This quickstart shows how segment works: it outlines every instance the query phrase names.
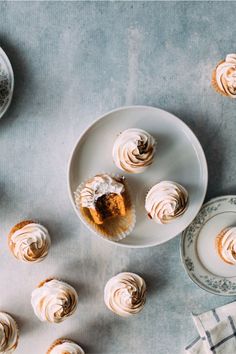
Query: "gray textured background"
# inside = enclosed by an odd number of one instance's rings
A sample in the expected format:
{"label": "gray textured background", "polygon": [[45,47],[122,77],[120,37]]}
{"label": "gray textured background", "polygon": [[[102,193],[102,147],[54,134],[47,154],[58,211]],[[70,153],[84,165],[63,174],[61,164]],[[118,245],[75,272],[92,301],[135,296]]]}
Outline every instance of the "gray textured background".
{"label": "gray textured background", "polygon": [[[235,193],[235,138],[236,118],[235,101],[221,97],[210,88],[211,71],[215,64],[228,53],[235,52],[235,19],[236,3],[180,2],[143,2],[20,3],[2,3],[0,5],[0,43],[12,62],[16,81],[14,98],[11,107],[0,123],[0,235],[0,308],[13,314],[20,324],[21,336],[17,354],[43,354],[53,340],[60,336],[68,336],[82,344],[87,353],[100,354],[181,354],[185,345],[196,335],[190,315],[190,311],[199,312],[224,303],[229,299],[208,294],[190,282],[182,267],[179,256],[179,238],[158,247],[142,250],[122,249],[92,237],[80,224],[69,202],[66,184],[66,167],[70,152],[82,130],[99,115],[119,106],[130,104],[153,105],[169,111],[180,117],[194,130],[205,150],[209,167],[209,185],[207,198],[227,193]],[[57,276],[73,284],[80,293],[80,304],[77,314],[58,326],[40,323],[33,315],[30,304],[30,294],[35,285],[48,276]],[[134,271],[144,276],[148,286],[148,300],[144,311],[138,316],[130,320],[120,319],[108,311],[103,304],[103,286],[110,277],[123,270]],[[19,264],[8,252],[6,239],[9,229],[18,221],[28,217],[37,218],[49,228],[53,242],[50,255],[43,263],[36,265]]]}

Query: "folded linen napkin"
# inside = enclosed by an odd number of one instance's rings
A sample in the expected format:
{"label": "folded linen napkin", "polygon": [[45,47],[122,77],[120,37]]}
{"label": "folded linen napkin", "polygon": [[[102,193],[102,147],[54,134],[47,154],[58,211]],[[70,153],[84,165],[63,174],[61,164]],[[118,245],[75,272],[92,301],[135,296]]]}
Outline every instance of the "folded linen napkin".
{"label": "folded linen napkin", "polygon": [[185,348],[185,353],[192,354],[236,354],[236,301],[233,302],[228,304],[204,313],[198,315],[192,314],[193,320],[198,331],[199,335],[194,341]]}

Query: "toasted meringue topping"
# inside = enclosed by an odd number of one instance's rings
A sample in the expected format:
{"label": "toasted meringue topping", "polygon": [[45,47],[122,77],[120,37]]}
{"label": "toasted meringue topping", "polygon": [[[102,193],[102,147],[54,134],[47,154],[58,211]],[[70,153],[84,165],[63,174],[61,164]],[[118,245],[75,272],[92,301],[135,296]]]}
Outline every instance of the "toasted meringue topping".
{"label": "toasted meringue topping", "polygon": [[162,181],[151,188],[146,197],[145,207],[147,211],[149,216],[156,222],[160,224],[164,224],[168,223],[172,221],[184,213],[186,209],[188,200],[188,193],[184,187],[174,182],[166,181]]}
{"label": "toasted meringue topping", "polygon": [[81,347],[77,344],[71,341],[62,341],[64,342],[55,345],[50,352],[50,354],[85,354],[85,353]]}
{"label": "toasted meringue topping", "polygon": [[32,306],[34,310],[35,314],[41,321],[45,321],[57,323],[64,321],[68,317],[74,313],[77,307],[78,303],[78,296],[76,292],[73,287],[64,282],[54,279],[45,282],[37,288],[32,292],[31,301]]}
{"label": "toasted meringue topping", "polygon": [[0,312],[0,353],[4,353],[9,354],[13,352],[16,348],[18,343],[18,328],[16,323],[14,319],[9,315],[3,312]]}
{"label": "toasted meringue topping", "polygon": [[113,151],[113,159],[118,168],[122,169],[124,171],[132,173],[140,173],[144,171],[148,166],[152,164],[154,158],[155,150],[156,143],[154,138],[150,134],[145,131],[141,129],[132,128],[124,131],[118,136],[114,144]]}
{"label": "toasted meringue topping", "polygon": [[217,66],[216,71],[216,81],[219,88],[219,89],[227,95],[233,98],[236,98],[236,54],[228,54],[226,57],[225,61],[224,61]]}
{"label": "toasted meringue topping", "polygon": [[143,309],[146,299],[146,286],[145,282],[141,277],[136,274],[127,272],[122,272],[124,273],[120,273],[109,280],[106,285],[104,291],[104,300],[107,307],[112,311],[117,314],[121,316],[127,317],[139,313]]}
{"label": "toasted meringue topping", "polygon": [[75,193],[75,197],[76,205],[80,205],[84,207],[95,209],[97,199],[106,194],[110,193],[119,194],[123,193],[125,189],[124,184],[112,177],[107,174],[100,174],[88,180],[85,184],[84,188],[80,192],[80,187]]}
{"label": "toasted meringue topping", "polygon": [[230,227],[223,229],[218,236],[219,237],[220,249],[221,254],[224,259],[233,265],[236,265],[236,227]]}
{"label": "toasted meringue topping", "polygon": [[10,248],[15,257],[20,260],[26,262],[39,262],[43,260],[47,256],[51,243],[49,234],[46,228],[40,224],[34,223],[30,223],[19,229],[12,234],[10,240]]}

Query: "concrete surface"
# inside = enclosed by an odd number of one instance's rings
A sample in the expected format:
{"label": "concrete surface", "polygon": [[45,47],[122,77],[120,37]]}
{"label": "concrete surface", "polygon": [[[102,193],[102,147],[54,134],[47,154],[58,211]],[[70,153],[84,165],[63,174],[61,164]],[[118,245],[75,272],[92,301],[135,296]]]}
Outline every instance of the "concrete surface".
{"label": "concrete surface", "polygon": [[[43,354],[53,340],[61,336],[69,337],[81,343],[87,353],[100,354],[180,354],[187,343],[193,339],[196,333],[190,315],[191,311],[200,312],[232,300],[206,293],[191,282],[183,270],[179,255],[179,237],[159,247],[143,250],[121,249],[91,236],[80,224],[69,202],[66,183],[66,168],[70,152],[82,130],[99,115],[119,106],[133,104],[153,105],[172,112],[184,120],[198,136],[205,150],[209,166],[209,184],[207,199],[227,193],[236,193],[235,177],[236,167],[235,141],[236,121],[235,101],[222,97],[210,88],[211,70],[228,53],[235,52],[234,36],[236,2],[130,2],[0,2],[0,43],[12,62],[16,80],[15,93],[10,109],[0,122],[0,221],[0,308],[11,313],[19,323],[21,335],[17,354]],[[30,303],[31,290],[47,276],[56,276],[73,284],[80,294],[80,304],[77,314],[60,325],[41,324],[33,314]],[[119,318],[108,311],[103,304],[103,289],[106,282],[112,275],[124,270],[137,272],[146,279],[148,287],[148,300],[144,311],[138,316],[129,320]],[[50,255],[43,263],[34,265],[20,264],[9,253],[6,240],[8,231],[15,223],[24,218],[37,218],[50,229],[53,243]]]}

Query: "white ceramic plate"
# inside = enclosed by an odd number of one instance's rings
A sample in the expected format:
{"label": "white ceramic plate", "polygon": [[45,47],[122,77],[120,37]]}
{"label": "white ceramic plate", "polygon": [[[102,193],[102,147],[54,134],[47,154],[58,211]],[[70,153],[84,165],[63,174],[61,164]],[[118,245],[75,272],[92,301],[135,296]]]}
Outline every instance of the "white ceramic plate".
{"label": "white ceramic plate", "polygon": [[209,292],[219,295],[227,295],[231,296],[236,295],[236,266],[226,264],[219,256],[215,244],[215,238],[220,231],[226,227],[232,226],[236,226],[236,198],[235,194],[230,196],[224,196],[215,198],[204,204],[198,215],[187,229],[183,232],[181,240],[181,255],[184,266],[189,277],[200,287]]}
{"label": "white ceramic plate", "polygon": [[2,117],[7,110],[11,102],[14,88],[14,77],[12,67],[9,60],[7,56],[1,47],[0,48],[0,118]]}
{"label": "white ceramic plate", "polygon": [[[126,176],[132,191],[133,200],[136,207],[137,222],[133,232],[126,238],[115,244],[130,247],[147,247],[157,245],[169,240],[184,230],[194,219],[202,205],[206,192],[208,176],[205,156],[201,146],[196,137],[186,124],[172,114],[157,108],[142,106],[133,106],[120,108],[110,112],[99,118],[83,132],[76,144],[71,156],[68,169],[68,183],[70,199],[78,216],[79,214],[74,203],[74,192],[80,183],[100,172],[119,173]],[[157,141],[157,149],[155,161],[144,173],[135,175],[124,173],[116,167],[112,159],[112,148],[117,135],[124,130],[133,127],[144,129],[155,137]],[[146,193],[152,186],[162,180],[171,180],[180,183],[188,190],[190,203],[188,209],[182,216],[172,223],[167,225],[159,225],[148,218],[144,205]]]}

